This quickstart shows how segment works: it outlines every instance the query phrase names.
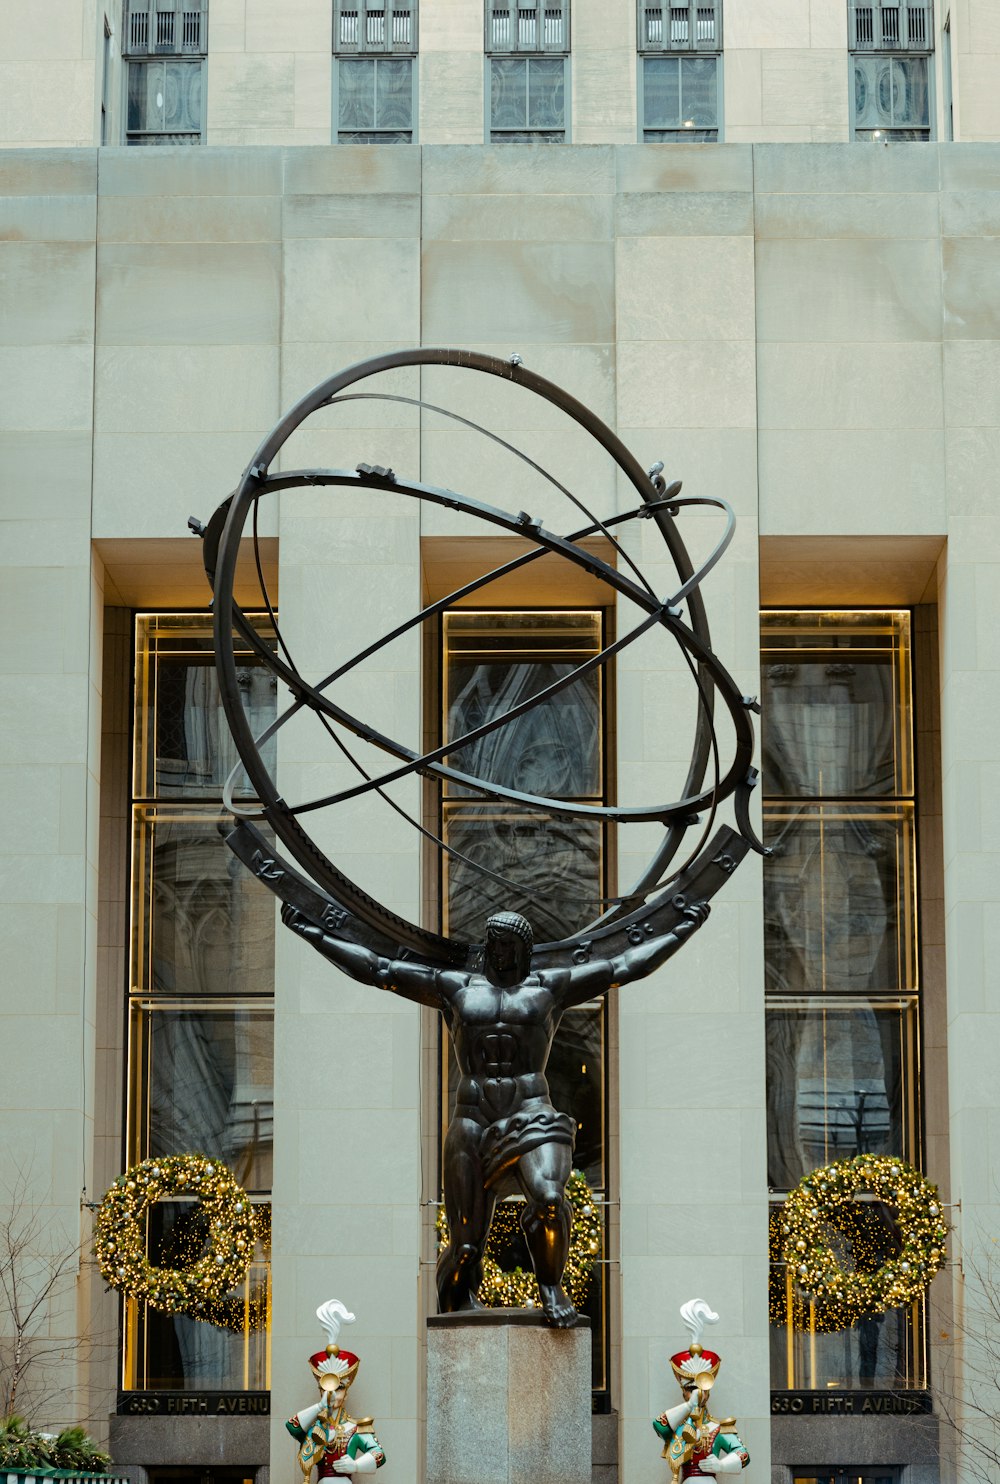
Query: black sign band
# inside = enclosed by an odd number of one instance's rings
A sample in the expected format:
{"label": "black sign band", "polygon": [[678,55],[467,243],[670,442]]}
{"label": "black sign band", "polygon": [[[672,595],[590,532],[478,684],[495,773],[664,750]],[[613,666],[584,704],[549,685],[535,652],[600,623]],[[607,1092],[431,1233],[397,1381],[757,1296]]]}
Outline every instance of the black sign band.
{"label": "black sign band", "polygon": [[119,1392],[117,1402],[117,1414],[132,1416],[222,1416],[270,1416],[270,1395],[269,1391],[212,1392],[143,1391]]}
{"label": "black sign band", "polygon": [[778,1416],[907,1416],[932,1413],[931,1394],[926,1391],[846,1390],[802,1391],[772,1391],[771,1396],[771,1414]]}

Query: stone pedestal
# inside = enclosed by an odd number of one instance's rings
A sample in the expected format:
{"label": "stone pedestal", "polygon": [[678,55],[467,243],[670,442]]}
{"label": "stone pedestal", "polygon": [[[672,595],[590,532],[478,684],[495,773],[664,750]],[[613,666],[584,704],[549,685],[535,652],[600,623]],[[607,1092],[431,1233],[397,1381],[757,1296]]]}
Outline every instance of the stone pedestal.
{"label": "stone pedestal", "polygon": [[495,1309],[480,1312],[431,1316],[427,1322],[427,1484],[590,1484],[592,1463],[591,1395],[591,1333],[587,1318],[571,1330],[553,1330],[534,1311]]}

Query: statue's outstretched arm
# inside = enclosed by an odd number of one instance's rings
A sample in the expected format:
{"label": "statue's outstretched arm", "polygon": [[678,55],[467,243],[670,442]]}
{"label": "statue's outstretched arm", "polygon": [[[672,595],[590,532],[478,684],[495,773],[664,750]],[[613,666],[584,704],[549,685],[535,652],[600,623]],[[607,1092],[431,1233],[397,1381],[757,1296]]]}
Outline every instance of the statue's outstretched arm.
{"label": "statue's outstretched arm", "polygon": [[711,911],[707,902],[685,906],[681,919],[670,932],[642,942],[611,959],[597,960],[565,972],[568,980],[559,997],[564,1007],[581,1004],[606,992],[610,987],[646,977],[675,953],[684,941],[704,923]]}
{"label": "statue's outstretched arm", "polygon": [[395,992],[403,997],[440,1009],[443,1000],[436,983],[437,973],[424,965],[383,958],[369,949],[328,933],[318,924],[287,902],[281,909],[282,921],[320,953],[357,981]]}

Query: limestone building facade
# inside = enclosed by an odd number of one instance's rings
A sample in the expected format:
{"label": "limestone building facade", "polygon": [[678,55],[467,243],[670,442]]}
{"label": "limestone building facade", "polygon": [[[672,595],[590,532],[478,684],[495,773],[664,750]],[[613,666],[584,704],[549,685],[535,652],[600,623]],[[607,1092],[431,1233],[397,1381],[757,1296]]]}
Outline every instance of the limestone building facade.
{"label": "limestone building facade", "polygon": [[[648,1420],[674,1399],[668,1357],[683,1341],[677,1306],[701,1292],[720,1312],[721,1400],[771,1483],[974,1480],[949,1413],[976,1432],[979,1297],[998,1220],[993,826],[1000,804],[996,715],[1000,307],[1000,23],[992,0],[898,7],[820,0],[636,7],[585,0],[531,9],[431,0],[404,9],[214,0],[190,7],[7,4],[0,112],[5,313],[0,326],[4,643],[2,673],[4,1176],[23,1175],[51,1239],[84,1253],[45,1321],[63,1366],[41,1422],[88,1421],[140,1484],[214,1474],[227,1484],[295,1464],[282,1420],[310,1398],[315,1306],[335,1295],[357,1310],[358,1406],[375,1417],[394,1472],[423,1478],[422,1335],[432,1300],[441,1113],[449,1076],[432,1016],[344,980],[271,921],[272,905],[229,861],[218,831],[227,749],[208,675],[207,588],[187,518],[208,519],[282,412],[332,370],[387,349],[450,344],[522,359],[597,411],[645,463],[733,505],[738,534],[706,589],[716,650],[747,691],[765,698],[761,824],[777,854],[741,865],[684,955],[577,1028],[595,1138],[586,1169],[606,1213],[606,1250],[596,1294],[595,1477],[645,1484],[665,1469]],[[261,511],[263,566],[298,663],[316,673],[510,551],[451,513],[390,496],[374,510],[311,491]],[[272,1221],[266,1327],[170,1326],[107,1293],[89,1258],[94,1201],[136,1159],[191,1148],[196,1139],[235,1168]],[[927,1308],[830,1334],[780,1324],[783,1273],[769,1275],[769,1216],[810,1164],[857,1152],[898,1154],[939,1184],[954,1232]],[[438,739],[476,646],[517,657],[510,617],[540,614],[608,636],[629,622],[599,586],[549,570],[498,589],[477,627],[457,613],[430,647],[409,637],[345,692],[397,737]],[[569,503],[414,400],[345,404],[296,437],[296,465],[381,464],[574,529]],[[630,800],[686,768],[692,712],[675,656],[639,644],[623,653],[578,731],[601,767],[562,791]],[[430,370],[394,373],[384,390],[481,422],[549,468],[606,520],[629,496],[567,426],[508,387]],[[417,835],[393,817],[352,822],[334,847],[351,875],[412,919],[462,912],[461,885],[428,872]],[[561,873],[611,893],[642,869],[649,839],[549,840]],[[472,839],[479,825],[409,782],[396,802]],[[620,537],[659,591],[671,582],[644,521]],[[292,735],[282,758],[297,779],[330,765],[325,743]],[[531,864],[539,835],[492,822],[493,847]],[[266,717],[275,697],[248,667],[248,703]],[[699,554],[715,539],[708,515],[684,526]],[[551,629],[532,663],[558,663]]]}

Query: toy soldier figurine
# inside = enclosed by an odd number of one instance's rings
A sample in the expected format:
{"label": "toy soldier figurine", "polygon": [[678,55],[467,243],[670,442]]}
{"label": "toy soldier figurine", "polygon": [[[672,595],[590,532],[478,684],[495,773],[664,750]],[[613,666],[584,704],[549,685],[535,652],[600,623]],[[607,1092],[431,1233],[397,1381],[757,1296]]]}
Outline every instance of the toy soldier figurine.
{"label": "toy soldier figurine", "polygon": [[347,1392],[356,1375],[360,1362],[357,1356],[338,1347],[337,1341],[342,1323],[354,1323],[355,1317],[339,1301],[333,1300],[322,1305],[315,1313],[328,1337],[326,1349],[310,1356],[309,1363],[321,1391],[320,1401],[305,1408],[286,1422],[287,1429],[300,1443],[298,1456],[304,1479],[309,1480],[313,1465],[317,1466],[317,1481],[341,1475],[374,1473],[385,1461],[385,1454],[375,1434],[373,1418],[356,1419],[347,1414],[345,1406]]}
{"label": "toy soldier figurine", "polygon": [[736,1432],[734,1418],[716,1419],[709,1413],[707,1402],[721,1363],[719,1355],[703,1349],[700,1341],[704,1323],[718,1323],[718,1317],[701,1298],[681,1306],[681,1316],[692,1337],[690,1348],[671,1356],[671,1365],[685,1400],[653,1420],[653,1428],[664,1441],[663,1455],[670,1464],[672,1484],[692,1479],[740,1474],[749,1462],[749,1454]]}

